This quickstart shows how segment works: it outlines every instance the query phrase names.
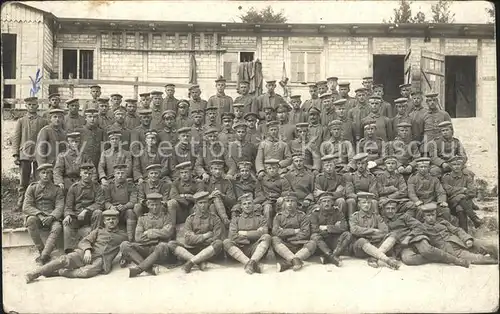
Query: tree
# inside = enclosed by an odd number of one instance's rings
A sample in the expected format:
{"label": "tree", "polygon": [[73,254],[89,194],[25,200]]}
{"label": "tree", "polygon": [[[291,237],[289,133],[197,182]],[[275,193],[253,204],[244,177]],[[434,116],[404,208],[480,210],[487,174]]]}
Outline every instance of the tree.
{"label": "tree", "polygon": [[451,2],[446,0],[439,0],[435,5],[434,3],[431,7],[432,15],[432,22],[435,23],[453,23],[455,20],[455,13],[451,13],[450,9],[451,5]]}
{"label": "tree", "polygon": [[489,20],[490,18],[489,23],[491,24],[495,23],[495,11],[494,4],[491,4],[491,7],[485,9],[488,15],[489,15]]}
{"label": "tree", "polygon": [[406,0],[399,0],[399,6],[393,10],[394,15],[388,20],[390,21],[383,20],[384,23],[398,24],[405,23],[426,23],[426,18],[424,13],[420,11],[414,16],[412,16],[411,5],[412,1]]}
{"label": "tree", "polygon": [[[284,23],[288,20],[282,11],[275,13],[270,5],[258,11],[252,6],[244,15],[239,16],[243,23]],[[241,7],[238,8],[241,9]]]}

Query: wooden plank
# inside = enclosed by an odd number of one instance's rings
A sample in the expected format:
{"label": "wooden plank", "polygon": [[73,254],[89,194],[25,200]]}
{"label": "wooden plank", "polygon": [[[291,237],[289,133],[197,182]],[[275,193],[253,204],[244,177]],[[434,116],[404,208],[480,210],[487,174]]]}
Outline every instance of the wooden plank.
{"label": "wooden plank", "polygon": [[442,54],[434,52],[423,50],[421,52],[421,57],[424,58],[428,59],[437,60],[443,62],[445,61],[445,56]]}
{"label": "wooden plank", "polygon": [[432,74],[440,77],[444,77],[444,74],[441,72],[430,69],[425,69],[424,67],[423,71],[428,74]]}

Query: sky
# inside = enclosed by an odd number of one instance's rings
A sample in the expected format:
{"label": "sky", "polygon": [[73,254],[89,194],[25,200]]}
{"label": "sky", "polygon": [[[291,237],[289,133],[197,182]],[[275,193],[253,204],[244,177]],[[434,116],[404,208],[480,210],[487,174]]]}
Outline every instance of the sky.
{"label": "sky", "polygon": [[[180,21],[220,22],[242,22],[238,17],[252,6],[258,10],[270,4],[276,13],[283,10],[290,23],[381,23],[384,19],[388,20],[392,15],[393,9],[398,6],[398,1],[378,1],[362,0],[340,1],[255,1],[213,0],[157,1],[100,1],[31,1],[26,4],[51,12],[58,17],[77,18],[149,20]],[[488,23],[488,16],[484,10],[492,5],[485,1],[452,1],[451,10],[455,15],[455,23]],[[431,18],[431,5],[437,1],[413,1],[411,7],[414,15],[419,11],[425,12],[426,17]]]}

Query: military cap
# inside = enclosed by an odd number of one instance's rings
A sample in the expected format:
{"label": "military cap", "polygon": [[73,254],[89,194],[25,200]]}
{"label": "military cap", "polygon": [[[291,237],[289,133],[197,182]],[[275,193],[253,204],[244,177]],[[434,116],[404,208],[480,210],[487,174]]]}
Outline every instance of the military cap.
{"label": "military cap", "polygon": [[203,115],[204,111],[201,109],[193,109],[195,110],[191,110],[190,112],[192,116],[199,114],[199,115]]}
{"label": "military cap", "polygon": [[117,135],[121,137],[122,133],[122,131],[117,129],[112,129],[114,130],[109,130],[107,133],[108,137],[112,137],[113,135]]}
{"label": "military cap", "polygon": [[373,198],[376,196],[372,193],[366,192],[361,192],[363,191],[356,193],[357,197],[360,198]]}
{"label": "military cap", "polygon": [[332,160],[338,157],[338,156],[331,154],[330,154],[323,156],[321,159],[321,161],[327,161]]}
{"label": "military cap", "polygon": [[230,112],[225,112],[221,115],[221,119],[223,120],[230,119],[228,120],[233,120],[235,117],[234,113]]}
{"label": "military cap", "polygon": [[280,160],[276,159],[266,159],[264,162],[264,164],[279,164]]}
{"label": "military cap", "polygon": [[212,127],[209,128],[204,131],[204,135],[206,135],[214,133],[218,133],[219,131],[219,129]]}
{"label": "military cap", "polygon": [[114,110],[113,113],[116,114],[117,112],[121,112],[125,113],[126,111],[126,109],[124,107],[120,106]]}
{"label": "military cap", "polygon": [[339,82],[338,85],[340,87],[350,87],[350,82]]}
{"label": "military cap", "polygon": [[368,154],[366,153],[359,153],[355,155],[355,157],[354,155],[352,159],[356,161],[359,160],[365,160],[368,156]]}
{"label": "military cap", "polygon": [[199,200],[204,199],[209,197],[210,193],[206,191],[202,191],[195,193],[193,196],[194,200],[198,201]]}
{"label": "military cap", "polygon": [[165,116],[171,116],[176,117],[176,112],[172,110],[165,110],[162,114],[162,118],[165,118]]}
{"label": "military cap", "polygon": [[[136,104],[137,102],[137,100],[135,99],[126,99],[125,102],[128,103]],[[149,93],[148,94],[149,96]]]}
{"label": "military cap", "polygon": [[73,98],[71,99],[70,99],[65,102],[66,104],[67,105],[68,105],[79,102],[79,99],[77,98]]}
{"label": "military cap", "polygon": [[406,84],[401,84],[400,83],[399,88],[410,87],[413,85],[410,83],[404,83]]}
{"label": "military cap", "polygon": [[348,99],[345,99],[341,98],[343,99],[339,99],[333,102],[334,105],[337,106],[342,106],[346,104],[347,100]]}
{"label": "military cap", "polygon": [[219,76],[215,81],[216,83],[219,82],[226,82],[226,80],[223,76]]}
{"label": "military cap", "polygon": [[211,160],[209,164],[210,164],[210,166],[216,165],[220,166],[224,166],[225,163],[224,160],[216,159],[212,160]]}
{"label": "military cap", "polygon": [[140,93],[139,96],[150,96],[150,92],[142,92],[144,93]]}
{"label": "military cap", "polygon": [[331,192],[325,191],[321,193],[320,193],[318,197],[319,200],[326,198],[329,198],[334,199],[334,195]]}
{"label": "military cap", "polygon": [[181,99],[183,100],[179,100],[177,104],[177,107],[179,107],[183,104],[185,104],[188,108],[190,105],[190,104],[188,100],[187,100]]}
{"label": "military cap", "polygon": [[192,166],[190,161],[185,161],[187,162],[183,162],[176,165],[175,168],[177,170],[182,169],[191,168]]}
{"label": "military cap", "polygon": [[291,157],[293,158],[291,159],[300,158],[304,159],[304,153],[299,151],[292,153]]}
{"label": "military cap", "polygon": [[242,122],[236,122],[235,125],[234,123],[232,127],[235,131],[238,128],[246,128],[244,129],[248,128],[248,125],[246,123]]}
{"label": "military cap", "polygon": [[362,80],[373,80],[373,77],[369,76],[365,77],[363,77]]}
{"label": "military cap", "polygon": [[163,95],[163,92],[159,91],[153,91],[149,93],[152,95]]}
{"label": "military cap", "polygon": [[243,116],[245,117],[243,118],[247,120],[248,118],[254,116],[252,117],[258,118],[258,115],[257,114],[253,112],[248,112],[250,113],[247,113]]}
{"label": "military cap", "polygon": [[313,84],[309,84],[308,87],[311,88],[317,88],[317,84],[315,83],[311,83]]}
{"label": "military cap", "polygon": [[338,80],[338,77],[332,76],[333,77],[329,77],[328,76],[327,81],[334,80]]}
{"label": "military cap", "polygon": [[266,111],[266,109],[270,109],[271,111],[275,111],[276,109],[270,104],[266,104],[263,106],[263,110]]}
{"label": "military cap", "polygon": [[191,85],[188,89],[189,91],[200,88],[200,86],[198,85]]}
{"label": "military cap", "polygon": [[440,122],[438,125],[439,129],[440,128],[452,127],[452,122],[450,121],[442,121],[444,122]]}
{"label": "military cap", "polygon": [[101,86],[97,85],[93,85],[88,88],[92,89],[101,89]]}
{"label": "military cap", "polygon": [[117,93],[114,93],[109,96],[111,97],[116,96],[120,98],[124,98],[123,97],[122,95]]}
{"label": "military cap", "polygon": [[464,157],[460,156],[455,156],[451,157],[448,161],[448,163],[458,163],[462,164],[465,163],[466,159]]}
{"label": "military cap", "polygon": [[128,165],[126,164],[115,164],[113,167],[113,169],[124,169],[128,167]]}
{"label": "military cap", "polygon": [[114,209],[108,209],[102,212],[103,217],[104,216],[115,216],[115,217],[119,216],[120,212]]}
{"label": "military cap", "polygon": [[403,127],[408,128],[412,126],[410,123],[406,122],[401,122],[397,124],[397,127]]}
{"label": "military cap", "polygon": [[215,106],[211,106],[204,109],[206,110],[204,111],[215,110],[215,111],[219,109]]}
{"label": "military cap", "polygon": [[368,90],[366,88],[362,87],[361,88],[357,88],[355,91],[355,93],[361,92],[365,92]]}
{"label": "military cap", "polygon": [[364,128],[370,127],[371,126],[375,126],[376,128],[376,121],[372,119],[368,120],[365,123]]}
{"label": "military cap", "polygon": [[333,95],[329,92],[327,92],[322,94],[318,97],[321,99],[324,99],[332,96]]}
{"label": "military cap", "polygon": [[148,171],[155,170],[159,170],[163,167],[159,164],[152,164],[148,166],[147,166],[145,170]]}
{"label": "military cap", "polygon": [[419,207],[419,208],[421,211],[426,212],[435,211],[438,207],[436,203],[432,202],[430,203],[424,204]]}
{"label": "military cap", "polygon": [[69,138],[80,138],[81,134],[80,132],[69,132],[71,133],[67,133],[66,137]]}
{"label": "military cap", "polygon": [[171,83],[167,83],[164,87],[171,87],[169,86],[174,87],[175,87],[175,84]]}
{"label": "military cap", "polygon": [[329,125],[327,126],[342,126],[342,121],[338,120],[333,120],[327,124]]}
{"label": "military cap", "polygon": [[276,111],[279,112],[287,112],[291,110],[289,109],[291,109],[289,105],[285,104],[281,104],[277,107]]}
{"label": "military cap", "polygon": [[52,170],[54,166],[50,163],[44,163],[40,165],[39,165],[36,170],[36,171],[40,171],[46,169],[50,169]]}
{"label": "military cap", "polygon": [[327,81],[323,80],[316,82],[316,85],[327,85]]}
{"label": "military cap", "polygon": [[390,160],[398,162],[398,159],[394,156],[385,156],[383,159],[384,162],[386,162]]}
{"label": "military cap", "polygon": [[290,99],[301,99],[301,95],[296,94],[298,95],[292,95],[291,94]]}
{"label": "military cap", "polygon": [[63,114],[65,113],[63,109],[52,109],[48,111],[49,115],[58,114]]}
{"label": "military cap", "polygon": [[414,95],[422,95],[423,94],[422,91],[418,90],[415,90],[411,92],[412,97]]}
{"label": "military cap", "polygon": [[58,93],[52,93],[48,95],[48,99],[55,97],[60,97],[60,94]]}
{"label": "military cap", "polygon": [[384,208],[387,204],[392,203],[399,203],[398,199],[397,201],[396,199],[383,197],[384,198],[380,198],[379,203],[379,207]]}
{"label": "military cap", "polygon": [[373,87],[373,89],[378,88],[382,88],[383,90],[384,86],[383,84],[374,84]]}
{"label": "military cap", "polygon": [[248,161],[240,161],[239,163],[238,161],[238,166],[240,169],[243,168],[251,168],[252,166],[252,162]]}
{"label": "military cap", "polygon": [[276,82],[276,80],[267,80],[266,83],[269,84],[275,84]]}
{"label": "military cap", "polygon": [[320,115],[318,114],[321,114],[321,110],[316,107],[312,106],[314,107],[310,107],[308,110],[308,113],[310,114],[314,114],[313,113]]}
{"label": "military cap", "polygon": [[285,191],[287,192],[283,192],[281,196],[284,198],[282,199],[293,199],[297,200],[298,198],[297,194],[295,192],[291,191]]}
{"label": "military cap", "polygon": [[245,106],[245,104],[241,103],[237,102],[239,103],[235,103],[234,102],[233,107],[236,107],[241,108]]}
{"label": "military cap", "polygon": [[149,193],[146,195],[146,199],[151,200],[161,200],[163,197],[163,195],[159,193]]}
{"label": "military cap", "polygon": [[421,163],[423,162],[430,163],[431,159],[428,157],[420,157],[414,160],[417,163]]}
{"label": "military cap", "polygon": [[183,128],[179,128],[177,131],[178,134],[186,133],[191,131],[191,128],[189,127],[181,127]]}
{"label": "military cap", "polygon": [[276,120],[273,120],[268,122],[267,121],[266,125],[268,128],[274,126],[278,126],[279,124],[280,123]]}
{"label": "military cap", "polygon": [[152,114],[152,110],[150,109],[141,109],[136,112],[140,115],[150,115]]}
{"label": "military cap", "polygon": [[79,168],[80,169],[84,169],[88,170],[89,169],[93,169],[94,167],[94,165],[90,163],[82,163]]}
{"label": "military cap", "polygon": [[84,114],[93,114],[98,113],[98,110],[95,108],[88,108],[84,110]]}
{"label": "military cap", "polygon": [[394,103],[398,104],[396,103],[403,103],[408,101],[408,98],[402,97],[396,99],[395,98]]}
{"label": "military cap", "polygon": [[157,136],[158,134],[158,132],[156,130],[152,129],[145,131],[144,134],[145,137],[150,135]]}
{"label": "military cap", "polygon": [[436,93],[429,93],[425,95],[427,98],[433,98],[438,96],[440,94]]}
{"label": "military cap", "polygon": [[250,83],[246,80],[243,80],[239,81],[239,84],[248,84]]}
{"label": "military cap", "polygon": [[100,103],[107,103],[109,102],[109,98],[105,97],[100,97],[102,98],[98,98],[97,101]]}
{"label": "military cap", "polygon": [[301,123],[297,123],[295,124],[296,128],[307,128],[309,127],[309,123],[305,122],[299,122]]}
{"label": "military cap", "polygon": [[245,199],[252,198],[253,198],[253,194],[251,193],[246,193],[242,195],[238,198],[238,201],[241,201]]}
{"label": "military cap", "polygon": [[382,98],[380,96],[376,95],[372,95],[368,98],[371,99],[382,100]]}

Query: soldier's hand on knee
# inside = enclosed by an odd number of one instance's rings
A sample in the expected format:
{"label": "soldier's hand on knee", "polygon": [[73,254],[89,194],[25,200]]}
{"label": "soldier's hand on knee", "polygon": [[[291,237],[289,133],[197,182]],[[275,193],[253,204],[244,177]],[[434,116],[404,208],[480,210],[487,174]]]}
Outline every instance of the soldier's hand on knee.
{"label": "soldier's hand on knee", "polygon": [[85,250],[85,251],[84,255],[83,260],[85,264],[90,264],[92,260],[92,255],[90,250]]}
{"label": "soldier's hand on knee", "polygon": [[41,219],[42,220],[42,224],[45,226],[50,226],[54,218],[55,217],[48,215],[50,216],[46,216]]}
{"label": "soldier's hand on knee", "polygon": [[72,217],[69,215],[65,217],[63,221],[63,225],[65,226],[69,226],[67,225],[71,224],[72,220]]}
{"label": "soldier's hand on knee", "polygon": [[467,248],[471,248],[473,245],[473,241],[474,240],[470,239],[466,241],[465,244]]}

